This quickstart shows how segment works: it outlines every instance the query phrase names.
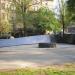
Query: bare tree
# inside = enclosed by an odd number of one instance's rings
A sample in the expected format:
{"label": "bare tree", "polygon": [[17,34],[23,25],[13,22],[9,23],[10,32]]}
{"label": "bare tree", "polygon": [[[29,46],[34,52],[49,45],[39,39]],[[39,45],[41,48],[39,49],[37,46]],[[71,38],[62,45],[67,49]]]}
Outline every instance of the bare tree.
{"label": "bare tree", "polygon": [[65,1],[63,0],[58,0],[59,6],[59,12],[60,16],[59,16],[60,18],[60,22],[62,26],[63,32],[63,39],[64,37],[65,24]]}

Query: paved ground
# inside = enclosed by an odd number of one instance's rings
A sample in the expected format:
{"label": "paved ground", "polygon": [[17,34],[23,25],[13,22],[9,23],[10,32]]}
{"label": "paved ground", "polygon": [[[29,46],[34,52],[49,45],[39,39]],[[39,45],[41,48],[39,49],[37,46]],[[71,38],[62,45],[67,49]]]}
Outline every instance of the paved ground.
{"label": "paved ground", "polygon": [[[13,70],[13,68],[26,67],[30,67],[43,66],[55,64],[59,64],[70,63],[75,63],[75,46],[73,45],[59,44],[58,43],[57,48],[37,48],[37,45],[33,45],[27,46],[29,45],[25,46],[18,46],[10,47],[0,48],[0,69],[7,69],[8,67],[8,69],[12,68]],[[36,48],[33,48],[34,47]]]}

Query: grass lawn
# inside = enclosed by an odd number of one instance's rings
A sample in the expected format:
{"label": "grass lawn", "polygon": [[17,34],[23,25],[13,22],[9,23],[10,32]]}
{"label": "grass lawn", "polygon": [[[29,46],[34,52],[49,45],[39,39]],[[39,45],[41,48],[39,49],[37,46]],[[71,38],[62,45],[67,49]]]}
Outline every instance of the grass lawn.
{"label": "grass lawn", "polygon": [[66,65],[55,65],[47,67],[31,68],[19,69],[18,69],[10,71],[9,70],[7,71],[0,71],[0,75],[75,75],[75,65],[73,64],[68,64]]}

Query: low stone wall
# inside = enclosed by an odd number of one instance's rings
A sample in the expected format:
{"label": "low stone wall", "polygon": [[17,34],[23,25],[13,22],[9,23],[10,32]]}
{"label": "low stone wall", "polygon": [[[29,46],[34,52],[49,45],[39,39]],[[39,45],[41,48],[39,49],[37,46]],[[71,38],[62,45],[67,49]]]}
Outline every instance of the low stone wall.
{"label": "low stone wall", "polygon": [[38,35],[36,36],[31,36],[19,38],[9,39],[1,39],[0,42],[0,47],[15,46],[20,45],[26,45],[35,44],[44,43],[51,44],[51,40],[49,35]]}

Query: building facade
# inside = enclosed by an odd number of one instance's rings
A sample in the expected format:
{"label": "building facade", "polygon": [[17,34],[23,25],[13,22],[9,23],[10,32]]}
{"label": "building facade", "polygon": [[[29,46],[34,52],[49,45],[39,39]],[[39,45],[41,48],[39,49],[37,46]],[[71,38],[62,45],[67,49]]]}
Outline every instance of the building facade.
{"label": "building facade", "polygon": [[10,4],[11,0],[0,0],[0,20],[3,21],[1,20],[5,21],[8,20],[9,13],[9,9],[8,8]]}
{"label": "building facade", "polygon": [[[7,20],[9,17],[9,11],[10,13],[9,7],[12,1],[13,0],[0,0],[0,19],[3,20]],[[39,9],[41,6],[48,7],[49,9],[53,9],[53,0],[49,1],[51,0],[33,0],[32,3],[31,10],[35,10],[35,11]]]}
{"label": "building facade", "polygon": [[9,33],[11,30],[11,26],[8,21],[9,17],[9,9],[8,9],[10,2],[10,0],[9,1],[7,0],[0,0],[0,35],[3,35],[5,33]]}
{"label": "building facade", "polygon": [[[10,7],[10,6],[12,2],[12,0],[0,0],[0,22],[3,21],[11,20],[9,21],[12,22],[13,28],[14,30],[15,26],[15,13],[13,9],[15,7],[13,6]],[[31,4],[30,3],[30,8],[28,9],[37,11],[40,7],[45,6],[43,7],[47,7],[52,10],[53,8],[53,0],[33,0]],[[20,0],[16,0],[19,1],[20,3]],[[10,16],[11,16],[11,17],[10,18]],[[19,26],[18,25],[18,27],[19,27]]]}
{"label": "building facade", "polygon": [[53,0],[33,0],[32,3],[31,10],[35,10],[36,11],[41,7],[48,7],[51,11],[53,8]]}

